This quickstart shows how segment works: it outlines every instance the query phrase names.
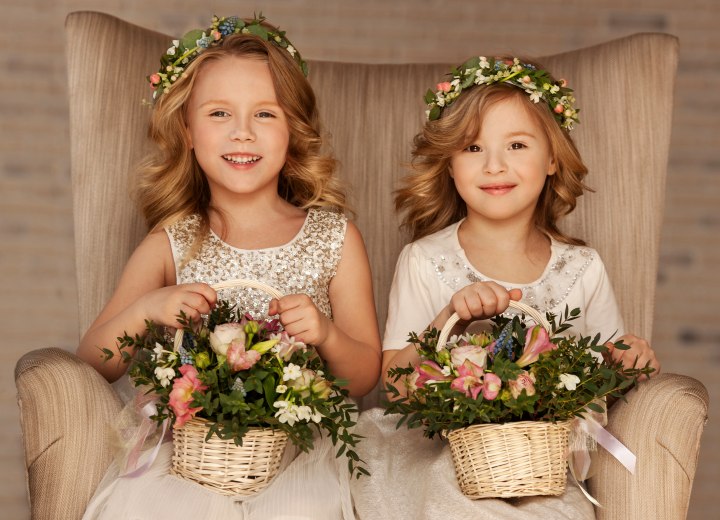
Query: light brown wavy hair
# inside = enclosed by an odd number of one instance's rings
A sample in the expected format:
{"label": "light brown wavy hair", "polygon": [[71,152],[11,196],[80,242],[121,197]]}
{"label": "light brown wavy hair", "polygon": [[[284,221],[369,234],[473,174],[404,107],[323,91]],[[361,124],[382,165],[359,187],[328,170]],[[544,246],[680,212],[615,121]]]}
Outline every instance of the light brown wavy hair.
{"label": "light brown wavy hair", "polygon": [[348,211],[345,194],[335,173],[337,162],[331,154],[324,150],[316,99],[311,86],[296,63],[287,51],[251,34],[238,34],[227,37],[217,45],[207,49],[188,65],[182,77],[158,99],[152,114],[149,129],[149,136],[156,149],[140,166],[134,195],[151,231],[163,228],[191,214],[199,214],[201,224],[187,258],[196,253],[209,229],[209,210],[213,210],[208,182],[189,145],[186,112],[196,78],[207,63],[230,57],[241,57],[261,60],[268,63],[278,103],[285,114],[289,128],[289,142],[286,161],[280,173],[277,192],[288,202],[303,209],[326,207],[341,211]]}
{"label": "light brown wavy hair", "polygon": [[[515,86],[500,83],[489,85],[482,85],[463,90],[462,95],[450,106],[444,109],[442,115],[438,120],[426,122],[421,132],[415,136],[412,151],[411,173],[401,180],[400,188],[395,192],[396,211],[404,213],[403,226],[415,240],[436,232],[467,216],[466,204],[458,193],[450,174],[450,163],[453,155],[470,145],[479,134],[483,121],[483,115],[493,104],[510,99],[518,99],[545,132],[557,170],[555,175],[548,176],[536,206],[534,217],[537,228],[558,241],[576,245],[585,245],[584,240],[566,235],[558,228],[557,221],[574,210],[579,196],[590,189],[582,182],[588,171],[569,133],[560,127],[545,103],[533,103],[527,94]],[[523,59],[523,63],[534,63]]]}

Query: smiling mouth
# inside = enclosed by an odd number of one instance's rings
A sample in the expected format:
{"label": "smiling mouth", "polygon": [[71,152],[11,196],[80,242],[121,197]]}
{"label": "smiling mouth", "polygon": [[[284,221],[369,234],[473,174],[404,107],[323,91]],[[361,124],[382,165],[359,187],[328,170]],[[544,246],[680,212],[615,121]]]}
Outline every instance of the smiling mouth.
{"label": "smiling mouth", "polygon": [[255,163],[261,159],[261,156],[249,155],[238,156],[232,155],[224,155],[222,156],[225,160],[234,164],[240,164],[242,165]]}
{"label": "smiling mouth", "polygon": [[480,189],[485,192],[492,195],[500,195],[505,194],[509,192],[514,189],[515,185],[490,185],[486,186],[481,186]]}

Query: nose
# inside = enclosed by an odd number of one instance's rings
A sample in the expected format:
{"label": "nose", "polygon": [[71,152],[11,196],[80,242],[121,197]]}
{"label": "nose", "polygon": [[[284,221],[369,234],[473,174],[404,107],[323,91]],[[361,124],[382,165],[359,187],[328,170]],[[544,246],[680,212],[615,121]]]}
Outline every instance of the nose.
{"label": "nose", "polygon": [[235,124],[232,127],[229,136],[231,140],[243,142],[254,142],[256,138],[254,131],[252,127],[251,121],[243,117],[239,117],[235,120]]}
{"label": "nose", "polygon": [[487,150],[485,156],[484,173],[491,174],[497,174],[502,173],[506,171],[506,167],[505,158],[503,152],[499,150],[495,151]]}

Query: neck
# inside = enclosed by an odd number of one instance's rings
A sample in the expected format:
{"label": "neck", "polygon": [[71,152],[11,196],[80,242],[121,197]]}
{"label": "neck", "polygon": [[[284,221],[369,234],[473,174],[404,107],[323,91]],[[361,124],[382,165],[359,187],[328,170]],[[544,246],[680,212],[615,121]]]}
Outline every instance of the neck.
{"label": "neck", "polygon": [[492,249],[501,251],[516,252],[525,252],[540,240],[546,240],[545,235],[537,229],[532,220],[525,220],[489,221],[470,215],[461,223],[461,234],[467,237],[472,237],[473,241],[492,245]]}

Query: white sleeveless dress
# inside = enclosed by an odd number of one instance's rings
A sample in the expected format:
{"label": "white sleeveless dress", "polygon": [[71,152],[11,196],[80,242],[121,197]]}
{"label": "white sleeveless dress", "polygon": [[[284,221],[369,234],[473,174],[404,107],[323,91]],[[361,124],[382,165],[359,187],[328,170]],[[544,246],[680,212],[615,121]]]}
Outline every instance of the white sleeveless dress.
{"label": "white sleeveless dress", "polygon": [[[234,498],[221,495],[194,483],[170,474],[172,443],[166,442],[148,471],[135,478],[118,478],[119,471],[116,463],[112,463],[82,518],[91,519],[195,520],[199,519],[284,520],[354,520],[349,488],[349,475],[345,458],[336,458],[334,447],[328,438],[315,438],[315,450],[295,456],[293,450],[288,450],[283,462],[284,468],[265,490],[250,498]],[[321,312],[332,318],[328,292],[329,284],[335,274],[342,250],[347,222],[343,215],[331,211],[310,209],[301,230],[290,242],[280,247],[258,250],[240,250],[225,243],[212,232],[205,239],[199,252],[189,262],[184,260],[200,221],[196,216],[187,217],[166,229],[170,240],[176,267],[177,283],[202,282],[210,284],[236,278],[248,278],[262,281],[286,294],[304,293],[310,296]],[[219,298],[235,300],[240,306],[255,316],[265,316],[271,297],[262,292],[250,289],[229,289],[219,292]]]}

